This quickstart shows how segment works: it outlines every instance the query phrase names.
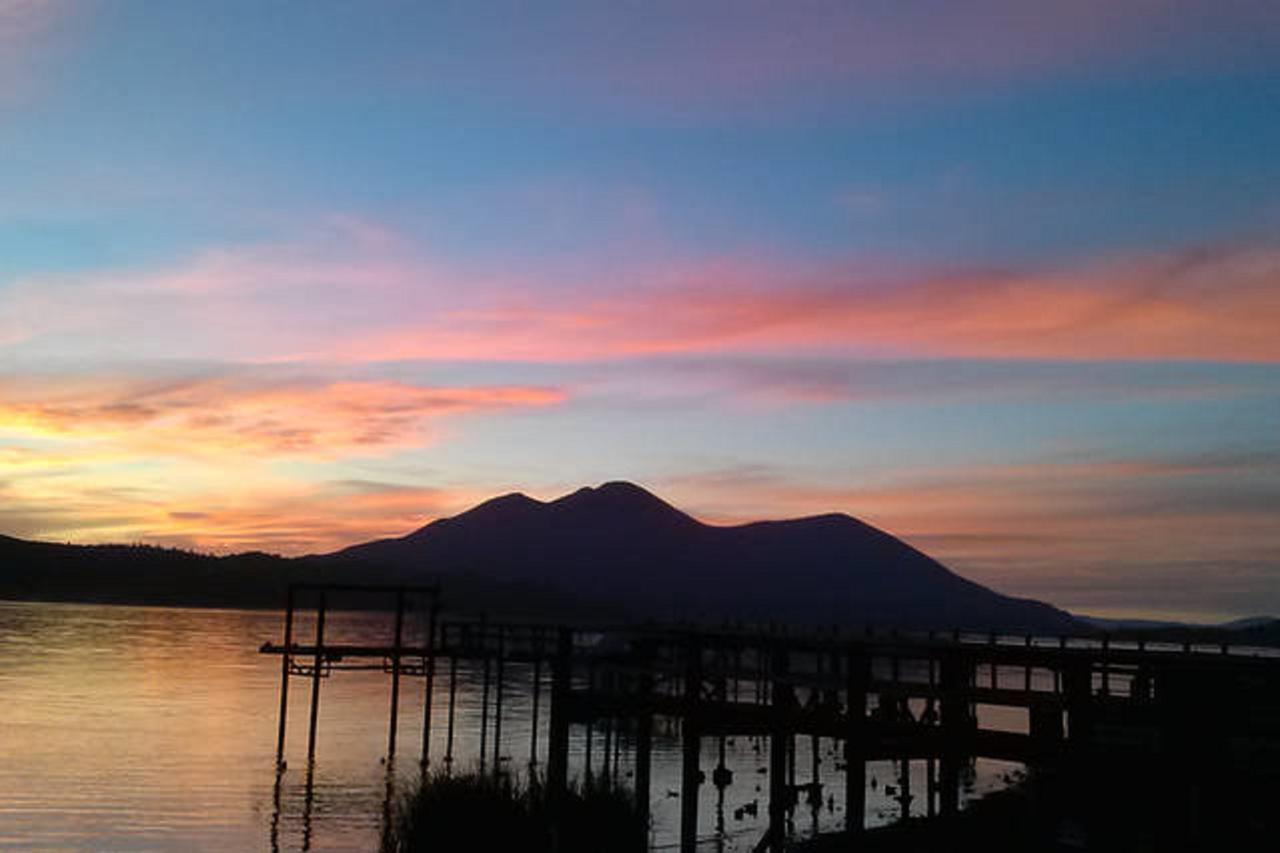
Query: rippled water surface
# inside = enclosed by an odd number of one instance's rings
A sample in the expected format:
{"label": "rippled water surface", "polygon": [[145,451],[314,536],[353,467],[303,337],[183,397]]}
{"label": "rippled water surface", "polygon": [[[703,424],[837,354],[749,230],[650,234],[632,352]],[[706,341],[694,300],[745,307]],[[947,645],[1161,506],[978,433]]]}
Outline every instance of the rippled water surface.
{"label": "rippled water surface", "polygon": [[[280,614],[261,612],[0,602],[0,848],[71,850],[376,850],[387,795],[386,732],[389,680],[381,673],[341,673],[323,683],[316,767],[308,797],[305,767],[308,682],[292,679],[287,769],[277,792],[274,765],[280,660],[257,654],[262,641],[279,638]],[[717,795],[711,784],[701,787],[701,828],[710,849],[749,850],[761,834],[767,778],[759,772],[764,760],[751,740],[739,739],[727,745],[727,764],[736,772],[722,809],[724,832],[717,841]],[[658,731],[654,744],[654,843],[664,847],[676,839],[679,741]],[[501,754],[509,767],[524,769],[528,756],[527,671],[508,671]],[[403,681],[399,767],[391,791],[402,790],[417,776],[422,724],[422,679]],[[455,748],[460,760],[475,756],[479,731],[479,673],[461,670]],[[332,614],[327,636],[333,640],[380,637],[390,624],[384,615]],[[886,763],[868,767],[877,789],[868,790],[868,815],[873,822],[889,819],[898,808],[883,792],[895,773]],[[447,709],[446,674],[440,674],[434,701],[432,755],[443,757]],[[798,810],[797,831],[839,827],[843,815],[825,806],[817,812]],[[818,744],[827,795],[842,803],[830,742]],[[811,743],[797,748],[799,781],[809,780]],[[977,789],[997,784],[1001,767],[979,767]],[[576,730],[571,770],[581,774],[585,742]],[[735,809],[758,798],[761,818],[734,818]],[[714,767],[718,744],[704,743],[703,769]],[[619,777],[626,779],[630,762],[624,751]],[[912,790],[923,784],[923,771],[915,770]]]}

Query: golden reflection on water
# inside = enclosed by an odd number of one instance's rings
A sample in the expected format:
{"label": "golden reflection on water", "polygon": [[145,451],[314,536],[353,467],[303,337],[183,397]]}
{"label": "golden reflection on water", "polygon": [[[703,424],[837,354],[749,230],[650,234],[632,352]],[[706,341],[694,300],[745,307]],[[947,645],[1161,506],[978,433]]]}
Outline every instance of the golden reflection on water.
{"label": "golden reflection on water", "polygon": [[[256,652],[263,640],[279,639],[280,614],[265,612],[0,602],[0,848],[79,850],[375,850],[388,798],[417,777],[422,719],[422,681],[408,678],[402,687],[398,767],[391,776],[385,763],[388,680],[380,673],[342,673],[324,682],[315,768],[305,765],[308,690],[302,680],[292,682],[285,773],[277,774],[274,760],[280,661]],[[749,851],[764,829],[757,817],[732,818],[738,807],[762,799],[759,744],[740,737],[727,749],[727,762],[736,775],[718,815],[716,790],[709,784],[700,789],[700,824],[707,835],[720,823],[727,833],[716,849]],[[652,810],[657,844],[675,841],[679,806],[679,741],[658,729],[654,738]],[[523,772],[528,757],[528,697],[519,672],[511,672],[502,748],[505,766]],[[477,754],[481,694],[478,671],[464,666],[460,673],[455,749],[462,768]],[[333,641],[379,637],[390,625],[385,615],[336,613],[326,635]],[[432,755],[445,755],[447,688],[443,671],[434,694]],[[868,792],[868,817],[876,822],[894,819],[898,811],[880,786]],[[826,793],[842,803],[843,796],[830,743],[822,747]],[[826,810],[796,817],[801,828],[838,829],[843,815]],[[993,787],[1005,766],[979,767],[977,789]],[[581,773],[585,744],[579,730],[571,747],[571,771]],[[868,777],[885,782],[897,772],[882,761],[868,766]],[[704,741],[703,769],[715,766],[717,743]],[[305,639],[312,627],[303,617],[294,636]],[[620,778],[626,779],[631,760],[624,750]],[[923,787],[925,773],[917,767],[911,784]],[[406,642],[421,628],[410,620]]]}

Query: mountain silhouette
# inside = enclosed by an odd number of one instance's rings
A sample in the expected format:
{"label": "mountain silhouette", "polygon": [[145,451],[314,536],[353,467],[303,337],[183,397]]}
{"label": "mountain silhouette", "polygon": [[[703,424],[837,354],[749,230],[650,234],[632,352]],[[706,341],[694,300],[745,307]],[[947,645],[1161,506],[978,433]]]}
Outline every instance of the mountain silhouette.
{"label": "mountain silhouette", "polygon": [[447,608],[570,621],[636,619],[767,622],[824,625],[1060,632],[1095,630],[1062,611],[1037,601],[1007,597],[958,576],[933,559],[885,532],[841,513],[723,527],[704,524],[633,483],[613,482],[544,502],[516,493],[494,498],[454,517],[439,519],[404,537],[370,542],[333,553],[291,559],[260,553],[217,556],[146,546],[56,544],[0,537],[0,598],[198,606],[278,607],[290,582],[401,584],[440,583]]}
{"label": "mountain silhouette", "polygon": [[1070,615],[1041,602],[1004,596],[954,574],[935,560],[887,533],[841,513],[730,526],[707,526],[633,483],[610,482],[544,503],[517,492],[492,499],[454,517],[439,519],[404,537],[374,541],[314,559],[328,565],[363,564],[381,576],[388,571],[405,580],[437,575],[503,585],[527,585],[556,590],[579,601],[621,606],[632,616],[665,619],[728,619],[763,622],[1048,631],[1063,631],[1078,627]]}

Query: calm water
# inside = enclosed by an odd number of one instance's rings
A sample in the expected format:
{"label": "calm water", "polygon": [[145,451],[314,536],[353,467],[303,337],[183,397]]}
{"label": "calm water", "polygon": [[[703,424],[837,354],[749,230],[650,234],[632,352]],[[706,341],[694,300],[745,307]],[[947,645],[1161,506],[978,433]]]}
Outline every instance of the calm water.
{"label": "calm water", "polygon": [[[278,638],[280,619],[277,613],[0,602],[0,849],[91,850],[376,850],[389,778],[384,762],[389,679],[379,673],[340,673],[323,684],[317,764],[310,799],[305,794],[307,682],[293,679],[287,770],[276,797],[274,757],[280,662],[256,653],[261,641]],[[762,833],[767,777],[758,772],[764,761],[751,740],[739,739],[728,748],[728,764],[736,773],[723,806],[725,834],[718,840],[716,789],[703,785],[701,827],[709,850],[749,850]],[[653,803],[657,847],[675,842],[679,801],[667,794],[679,788],[678,740],[655,736]],[[400,768],[392,777],[393,789],[404,789],[417,774],[422,718],[421,679],[404,679],[401,710]],[[512,672],[508,683],[502,753],[514,769],[527,763],[526,673]],[[462,672],[456,750],[459,757],[476,755],[480,697],[476,673]],[[331,639],[381,636],[388,626],[385,617],[339,613],[326,631]],[[898,810],[883,790],[896,774],[886,763],[868,768],[877,785],[868,792],[868,815],[876,822],[890,819]],[[795,814],[798,831],[839,828],[843,816],[824,807],[816,816],[803,806]],[[442,678],[435,693],[433,755],[443,757],[447,696]],[[829,741],[818,745],[828,794],[843,801]],[[974,781],[976,793],[996,785],[1007,767],[983,762]],[[798,749],[798,781],[808,781],[812,747],[806,739]],[[734,819],[734,810],[759,797],[761,818]],[[923,764],[913,769],[916,811],[923,807]],[[578,731],[571,771],[581,774],[584,745]],[[716,761],[716,743],[706,743],[703,764],[709,774]]]}

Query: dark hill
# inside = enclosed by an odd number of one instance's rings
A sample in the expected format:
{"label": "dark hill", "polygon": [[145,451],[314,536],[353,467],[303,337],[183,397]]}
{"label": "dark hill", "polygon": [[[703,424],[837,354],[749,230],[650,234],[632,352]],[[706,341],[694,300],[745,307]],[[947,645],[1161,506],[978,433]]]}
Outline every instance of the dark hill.
{"label": "dark hill", "polygon": [[440,519],[404,537],[365,543],[333,554],[290,559],[257,553],[219,557],[145,546],[80,546],[26,541],[0,536],[0,598],[204,606],[280,606],[289,582],[394,583],[440,582],[448,607],[550,618],[646,618],[1014,630],[1061,631],[1082,629],[1068,614],[1039,602],[1005,597],[956,575],[931,558],[890,535],[846,515],[835,514],[726,527],[705,525],[632,483],[607,483],[543,503],[518,493],[495,498],[454,517]]}
{"label": "dark hill", "polygon": [[219,557],[176,549],[137,545],[96,545],[86,546],[28,541],[0,535],[0,598],[23,600],[66,601],[187,606],[274,606],[283,600],[289,582],[305,580],[310,573],[294,561],[258,552]]}
{"label": "dark hill", "polygon": [[956,575],[926,555],[886,533],[846,515],[835,514],[727,527],[704,525],[632,483],[608,483],[544,503],[518,493],[495,498],[457,516],[436,521],[404,537],[359,545],[315,560],[325,563],[357,561],[407,578],[434,574],[478,578],[503,584],[545,584],[583,601],[622,603],[631,614],[659,618],[732,619],[818,624],[867,624],[909,627],[969,627],[1055,631],[1078,627],[1068,614],[1039,602],[1005,597]]}

